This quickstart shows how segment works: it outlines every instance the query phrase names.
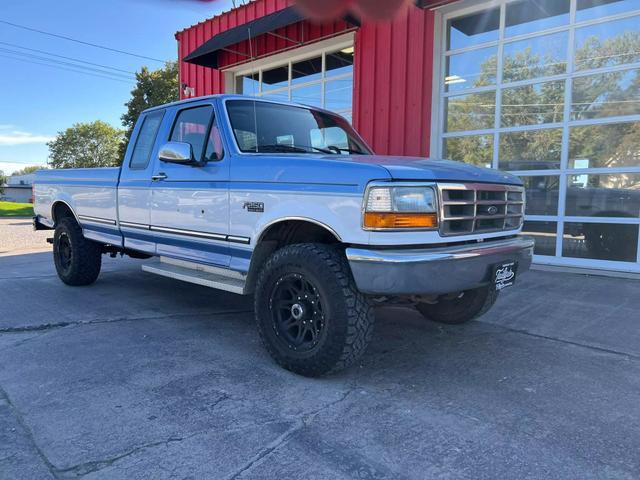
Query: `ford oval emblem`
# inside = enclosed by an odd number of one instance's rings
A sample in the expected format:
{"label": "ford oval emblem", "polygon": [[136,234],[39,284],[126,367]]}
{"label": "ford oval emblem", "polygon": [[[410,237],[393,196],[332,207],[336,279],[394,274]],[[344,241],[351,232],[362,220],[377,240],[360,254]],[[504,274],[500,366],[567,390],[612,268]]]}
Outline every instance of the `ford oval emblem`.
{"label": "ford oval emblem", "polygon": [[498,207],[492,205],[488,207],[487,208],[487,213],[490,215],[494,215],[498,213]]}

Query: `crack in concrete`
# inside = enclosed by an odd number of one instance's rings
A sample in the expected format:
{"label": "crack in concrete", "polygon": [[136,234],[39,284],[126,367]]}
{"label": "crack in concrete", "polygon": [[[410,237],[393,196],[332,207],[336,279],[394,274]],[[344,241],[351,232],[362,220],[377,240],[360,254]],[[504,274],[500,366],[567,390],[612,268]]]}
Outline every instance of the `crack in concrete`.
{"label": "crack in concrete", "polygon": [[587,343],[583,343],[566,339],[553,337],[542,334],[538,334],[524,330],[518,329],[496,324],[489,324],[510,333],[514,333],[529,336],[540,339],[576,346],[589,350],[591,350],[623,357],[634,360],[640,360],[640,355],[632,353],[616,350]]}
{"label": "crack in concrete", "polygon": [[161,446],[167,446],[172,443],[180,442],[201,433],[199,432],[183,437],[170,437],[169,439],[152,442],[136,446],[123,453],[107,459],[92,461],[80,464],[64,469],[59,469],[55,470],[57,477],[62,480],[69,478],[79,478],[111,466],[118,461],[128,457],[146,449]]}
{"label": "crack in concrete", "polygon": [[326,410],[345,401],[357,387],[355,385],[350,388],[338,399],[310,412],[305,412],[294,419],[294,425],[292,426],[261,450],[233,473],[227,476],[225,480],[233,480],[237,479],[243,474],[264,461],[264,459],[280,448],[288,443],[296,433],[304,429],[320,414]]}
{"label": "crack in concrete", "polygon": [[113,323],[131,321],[154,320],[159,320],[187,316],[197,317],[200,316],[216,316],[234,314],[252,313],[252,310],[228,310],[230,311],[194,313],[179,313],[164,315],[129,317],[117,317],[112,319],[102,320],[83,320],[42,324],[36,325],[31,325],[20,327],[12,327],[0,328],[0,334],[21,333],[44,331],[73,326],[78,326]]}
{"label": "crack in concrete", "polygon": [[[172,443],[178,443],[209,432],[209,430],[201,430],[185,436],[175,437],[171,437],[165,440],[151,442],[135,446],[125,452],[110,458],[101,460],[94,460],[63,469],[56,469],[56,472],[61,480],[69,478],[79,478],[111,466],[121,460],[144,450],[161,446],[167,446]],[[215,407],[222,402],[230,399],[230,395],[224,394],[211,406]]]}
{"label": "crack in concrete", "polygon": [[27,438],[46,467],[51,474],[53,478],[58,479],[56,470],[54,466],[37,444],[34,434],[25,421],[22,415],[14,405],[4,388],[0,384],[0,399],[4,400],[15,417],[18,423],[27,436]]}

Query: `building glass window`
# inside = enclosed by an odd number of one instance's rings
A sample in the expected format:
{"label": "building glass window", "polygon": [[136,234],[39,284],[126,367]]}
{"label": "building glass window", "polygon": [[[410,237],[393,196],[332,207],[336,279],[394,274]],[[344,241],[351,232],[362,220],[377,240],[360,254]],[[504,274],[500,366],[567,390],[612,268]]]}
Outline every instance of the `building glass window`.
{"label": "building glass window", "polygon": [[348,46],[340,49],[329,49],[304,59],[288,62],[283,65],[279,65],[262,68],[256,68],[253,72],[235,75],[235,82],[236,93],[262,97],[279,101],[289,101],[327,109],[342,115],[351,123],[352,117],[353,75],[354,53],[353,46]]}
{"label": "building glass window", "polygon": [[640,2],[636,0],[497,0],[488,8],[466,9],[458,15],[454,6],[442,12],[442,42],[438,134],[431,153],[437,156],[510,171],[522,177],[527,189],[525,232],[536,239],[535,258],[547,263],[640,271],[640,63]]}

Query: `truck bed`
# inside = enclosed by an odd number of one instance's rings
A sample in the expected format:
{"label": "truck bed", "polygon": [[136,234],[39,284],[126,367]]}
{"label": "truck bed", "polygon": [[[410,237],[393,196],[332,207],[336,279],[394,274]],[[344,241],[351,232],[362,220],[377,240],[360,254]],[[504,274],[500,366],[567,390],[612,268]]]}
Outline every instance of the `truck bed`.
{"label": "truck bed", "polygon": [[53,227],[53,202],[63,202],[73,211],[83,228],[86,237],[104,241],[108,237],[113,244],[120,245],[122,241],[119,231],[116,226],[117,214],[117,187],[121,169],[117,167],[109,168],[92,168],[41,170],[37,172],[35,182],[38,186],[35,201],[35,213],[42,224]]}

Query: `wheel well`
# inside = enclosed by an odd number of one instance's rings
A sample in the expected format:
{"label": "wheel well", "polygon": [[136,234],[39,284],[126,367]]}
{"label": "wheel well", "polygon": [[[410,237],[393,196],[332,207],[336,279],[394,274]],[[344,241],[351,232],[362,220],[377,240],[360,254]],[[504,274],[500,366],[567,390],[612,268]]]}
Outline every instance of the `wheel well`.
{"label": "wheel well", "polygon": [[59,201],[53,204],[52,211],[52,219],[56,225],[61,219],[66,218],[73,218],[75,221],[75,216],[73,212],[69,206],[65,202]]}
{"label": "wheel well", "polygon": [[262,234],[256,245],[251,258],[251,263],[247,279],[247,290],[253,292],[258,271],[260,267],[269,256],[275,251],[288,245],[304,243],[339,244],[340,240],[336,234],[326,227],[307,220],[284,220],[269,226]]}

